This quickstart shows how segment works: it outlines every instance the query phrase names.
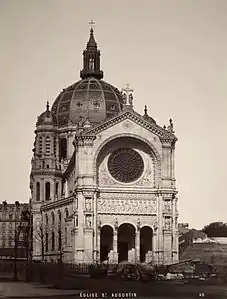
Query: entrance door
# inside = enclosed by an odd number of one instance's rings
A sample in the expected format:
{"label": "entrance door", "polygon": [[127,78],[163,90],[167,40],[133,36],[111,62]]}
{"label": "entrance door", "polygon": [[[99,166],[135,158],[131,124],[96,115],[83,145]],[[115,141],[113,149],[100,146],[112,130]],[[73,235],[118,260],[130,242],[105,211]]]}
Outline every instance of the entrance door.
{"label": "entrance door", "polygon": [[119,242],[118,245],[118,262],[127,261],[128,261],[128,243],[124,242]]}
{"label": "entrance door", "polygon": [[101,246],[100,253],[100,259],[101,261],[105,261],[108,260],[108,246]]}
{"label": "entrance door", "polygon": [[145,246],[142,244],[140,246],[140,262],[145,262],[146,258]]}

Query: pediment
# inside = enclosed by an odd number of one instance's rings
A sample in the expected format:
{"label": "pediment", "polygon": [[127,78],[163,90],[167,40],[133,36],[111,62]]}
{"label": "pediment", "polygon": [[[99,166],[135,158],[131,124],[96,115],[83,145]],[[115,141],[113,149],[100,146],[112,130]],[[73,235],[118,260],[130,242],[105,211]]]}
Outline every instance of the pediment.
{"label": "pediment", "polygon": [[157,136],[161,139],[168,140],[177,141],[177,137],[171,132],[157,125],[157,124],[145,119],[138,113],[134,111],[128,110],[122,112],[118,115],[104,122],[99,124],[94,127],[87,129],[83,131],[83,135],[87,136],[96,135],[107,129],[127,120],[127,119],[139,126],[143,127]]}

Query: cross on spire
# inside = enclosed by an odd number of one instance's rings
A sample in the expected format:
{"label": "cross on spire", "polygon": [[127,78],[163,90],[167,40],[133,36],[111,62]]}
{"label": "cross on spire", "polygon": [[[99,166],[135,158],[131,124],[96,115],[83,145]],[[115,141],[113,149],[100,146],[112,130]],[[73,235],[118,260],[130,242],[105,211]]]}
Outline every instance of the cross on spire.
{"label": "cross on spire", "polygon": [[95,23],[92,19],[89,23],[91,27],[91,29],[93,29],[93,25],[95,25]]}

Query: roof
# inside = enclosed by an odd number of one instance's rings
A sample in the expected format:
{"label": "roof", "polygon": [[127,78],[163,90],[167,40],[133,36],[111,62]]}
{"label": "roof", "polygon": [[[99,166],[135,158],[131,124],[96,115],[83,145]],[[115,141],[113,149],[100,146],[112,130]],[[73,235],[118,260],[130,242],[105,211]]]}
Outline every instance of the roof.
{"label": "roof", "polygon": [[187,249],[182,253],[181,258],[184,259],[198,259],[207,263],[218,264],[223,263],[223,264],[227,263],[227,244],[209,243],[194,243],[190,245],[189,245]]}

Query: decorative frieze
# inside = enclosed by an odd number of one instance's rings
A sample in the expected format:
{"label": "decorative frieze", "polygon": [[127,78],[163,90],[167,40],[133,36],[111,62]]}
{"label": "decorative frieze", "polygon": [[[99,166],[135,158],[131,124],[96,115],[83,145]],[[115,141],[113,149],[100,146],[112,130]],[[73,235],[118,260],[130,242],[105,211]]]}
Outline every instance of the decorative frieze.
{"label": "decorative frieze", "polygon": [[139,214],[146,215],[151,215],[156,213],[157,209],[156,202],[155,200],[151,200],[125,199],[121,198],[123,199],[99,199],[98,202],[98,213],[113,214],[126,214],[135,215]]}
{"label": "decorative frieze", "polygon": [[149,201],[154,200],[152,201],[156,200],[156,196],[153,194],[146,194],[124,193],[110,193],[101,192],[98,197],[99,199],[103,199],[108,200],[106,199],[114,200],[118,199],[119,200],[125,200],[123,199],[130,200],[147,200]]}

